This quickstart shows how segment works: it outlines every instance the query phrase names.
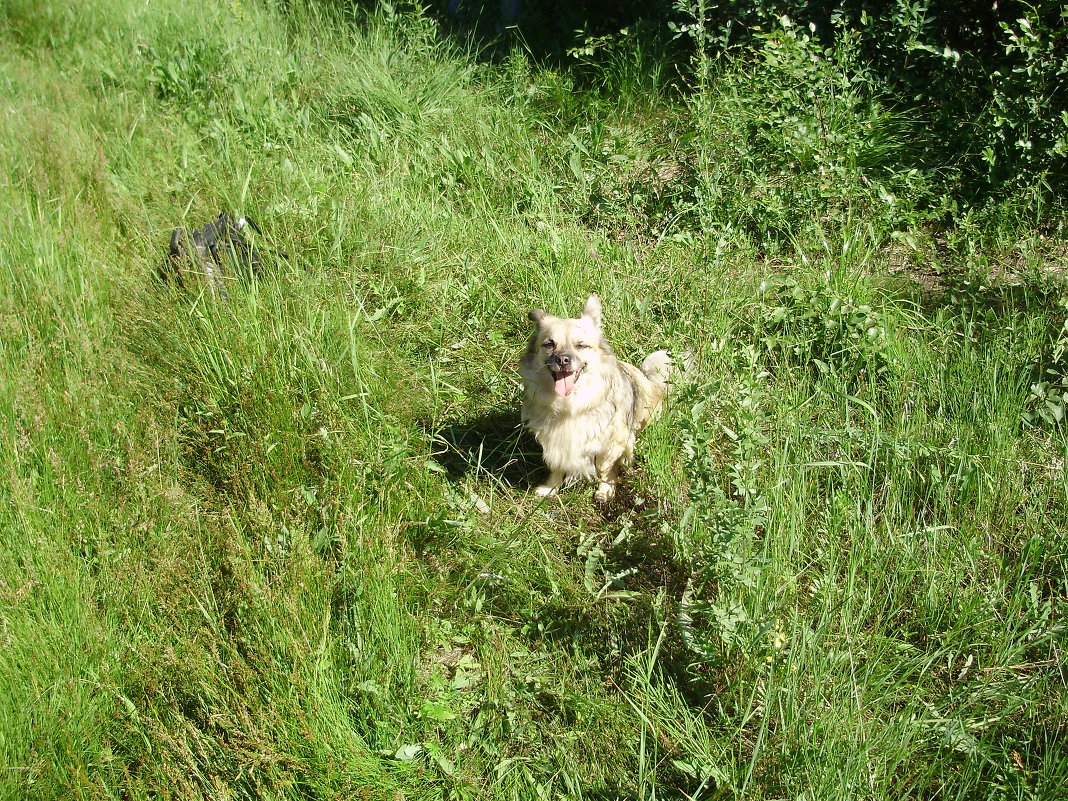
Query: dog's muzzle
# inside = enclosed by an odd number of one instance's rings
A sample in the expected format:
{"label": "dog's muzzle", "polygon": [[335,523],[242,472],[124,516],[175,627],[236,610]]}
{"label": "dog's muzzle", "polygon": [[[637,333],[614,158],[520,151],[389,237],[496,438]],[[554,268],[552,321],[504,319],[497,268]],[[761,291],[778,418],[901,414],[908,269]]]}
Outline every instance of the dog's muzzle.
{"label": "dog's muzzle", "polygon": [[568,354],[555,354],[545,363],[553,376],[555,393],[561,397],[567,397],[574,389],[583,366],[578,359]]}

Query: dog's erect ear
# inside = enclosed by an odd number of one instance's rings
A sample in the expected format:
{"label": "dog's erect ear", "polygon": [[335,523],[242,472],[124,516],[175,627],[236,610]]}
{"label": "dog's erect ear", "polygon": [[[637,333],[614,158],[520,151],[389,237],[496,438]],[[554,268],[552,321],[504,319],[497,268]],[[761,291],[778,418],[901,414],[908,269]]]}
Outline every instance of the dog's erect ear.
{"label": "dog's erect ear", "polygon": [[597,328],[601,328],[602,324],[602,307],[599,298],[595,295],[590,295],[585,304],[581,313],[581,317],[592,321]]}
{"label": "dog's erect ear", "polygon": [[534,309],[528,312],[528,319],[536,324],[540,324],[541,322],[548,314],[542,309]]}

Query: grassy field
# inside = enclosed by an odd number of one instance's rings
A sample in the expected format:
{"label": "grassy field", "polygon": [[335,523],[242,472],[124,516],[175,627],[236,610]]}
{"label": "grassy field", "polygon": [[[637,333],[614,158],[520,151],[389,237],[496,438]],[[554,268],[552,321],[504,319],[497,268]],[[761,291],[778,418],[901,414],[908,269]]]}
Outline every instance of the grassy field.
{"label": "grassy field", "polygon": [[[968,205],[951,170],[910,167],[919,123],[850,83],[842,65],[810,59],[811,43],[787,30],[763,59],[700,65],[687,92],[647,52],[617,48],[596,75],[538,66],[518,48],[487,63],[466,54],[418,12],[345,16],[320,3],[3,0],[0,4],[0,749],[0,798],[53,799],[1057,799],[1068,785],[1066,440],[1068,299],[1063,211],[1022,190]],[[662,346],[691,350],[698,370],[640,442],[638,461],[611,507],[597,508],[588,486],[542,501],[530,491],[543,471],[536,445],[518,429],[518,363],[533,306],[574,314],[591,291],[603,298],[609,340],[631,362]],[[201,225],[224,209],[254,216],[269,247],[287,251],[255,280],[232,282],[228,304],[157,280],[171,228]]]}

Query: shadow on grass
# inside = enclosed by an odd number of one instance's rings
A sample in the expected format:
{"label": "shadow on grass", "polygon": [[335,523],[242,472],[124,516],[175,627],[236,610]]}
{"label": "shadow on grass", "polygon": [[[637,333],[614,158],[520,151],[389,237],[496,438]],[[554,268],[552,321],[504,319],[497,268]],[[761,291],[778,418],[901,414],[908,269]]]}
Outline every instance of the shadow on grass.
{"label": "shadow on grass", "polygon": [[495,411],[476,418],[448,421],[437,429],[427,426],[434,443],[433,459],[454,479],[472,473],[489,477],[506,486],[523,489],[533,486],[544,471],[540,451],[532,435],[521,427],[518,411]]}

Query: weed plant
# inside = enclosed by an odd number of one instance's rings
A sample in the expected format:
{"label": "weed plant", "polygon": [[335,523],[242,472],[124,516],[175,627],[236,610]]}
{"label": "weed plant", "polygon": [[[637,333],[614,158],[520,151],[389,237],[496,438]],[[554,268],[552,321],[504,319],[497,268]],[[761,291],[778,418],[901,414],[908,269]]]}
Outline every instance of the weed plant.
{"label": "weed plant", "polygon": [[[702,63],[692,92],[620,39],[593,43],[611,54],[603,84],[542,65],[519,48],[488,64],[457,48],[421,10],[342,11],[329,3],[7,2],[0,5],[0,365],[0,795],[6,798],[757,799],[1056,799],[1068,781],[1065,666],[1066,558],[1063,219],[1008,194],[972,210],[941,205],[942,179],[908,166],[917,121],[885,105],[857,75],[848,37],[831,54],[809,33],[784,24],[733,61]],[[543,468],[535,444],[518,427],[518,363],[531,306],[564,314],[591,291],[603,297],[608,338],[630,362],[661,346],[692,352],[696,367],[648,432],[616,503],[600,509],[582,486],[545,501],[530,492]],[[267,247],[287,252],[258,277],[232,284],[229,303],[167,286],[157,276],[171,228],[200,225],[223,209],[257,218]]]}

